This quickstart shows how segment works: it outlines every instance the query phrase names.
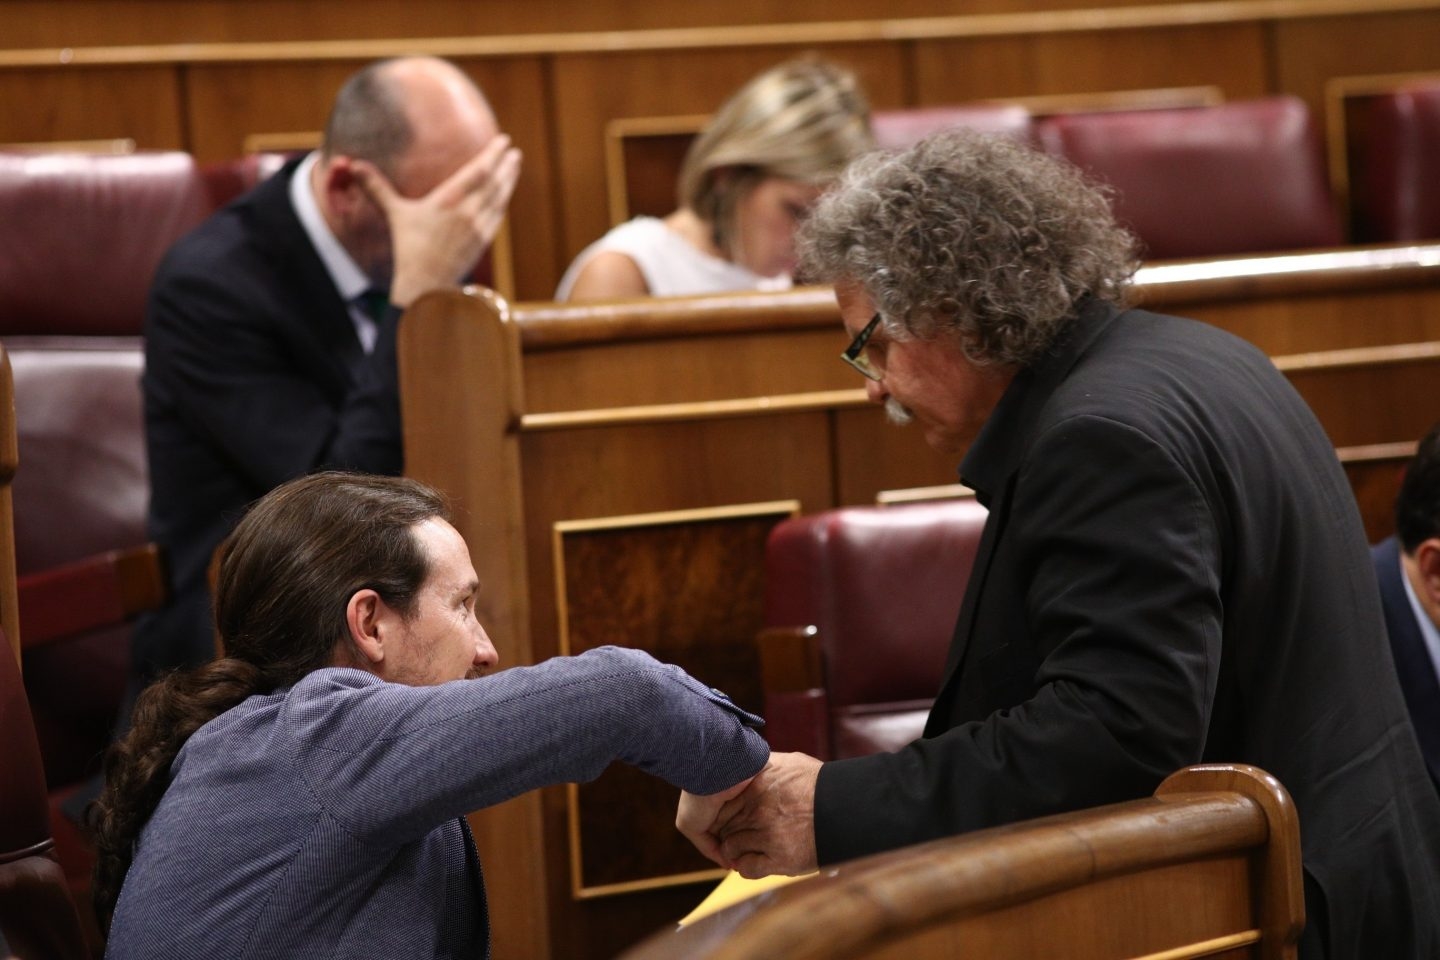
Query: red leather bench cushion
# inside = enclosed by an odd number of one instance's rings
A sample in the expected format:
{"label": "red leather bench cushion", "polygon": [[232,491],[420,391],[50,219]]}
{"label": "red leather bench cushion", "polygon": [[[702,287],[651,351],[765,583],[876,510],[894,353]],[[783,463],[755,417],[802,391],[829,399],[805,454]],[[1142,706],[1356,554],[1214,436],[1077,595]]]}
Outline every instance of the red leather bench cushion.
{"label": "red leather bench cushion", "polygon": [[1356,216],[1356,239],[1365,242],[1396,242],[1440,237],[1440,83],[1410,85],[1370,99],[1365,111],[1362,142],[1357,145],[1352,189]]}
{"label": "red leather bench cushion", "polygon": [[0,334],[139,334],[145,302],[156,265],[174,241],[204,218],[210,208],[202,179],[190,155],[180,152],[154,152],[120,156],[80,154],[0,154]]}
{"label": "red leather bench cushion", "polygon": [[[13,485],[17,570],[22,576],[51,569],[100,552],[144,544],[148,488],[139,380],[144,354],[139,337],[6,337],[13,371],[20,466]],[[26,652],[25,679],[50,783],[63,785],[84,776],[106,744],[123,691],[129,654],[129,626],[101,630]]]}
{"label": "red leather bench cushion", "polygon": [[1060,114],[1036,120],[1037,139],[1046,151],[1063,157],[1115,188],[1114,207],[1118,218],[1145,242],[1147,259],[1185,258],[1330,246],[1343,242],[1339,218],[1330,193],[1319,141],[1307,107],[1298,98],[1283,96],[1206,107],[1094,114]]}
{"label": "red leather bench cushion", "polygon": [[793,519],[776,527],[767,546],[766,625],[777,626],[814,624],[821,638],[827,690],[832,711],[862,705],[885,704],[932,699],[939,688],[946,654],[987,511],[977,502],[967,499],[930,504],[880,508],[849,508]]}
{"label": "red leather bench cushion", "polygon": [[878,146],[888,149],[903,149],[940,130],[959,128],[973,129],[984,133],[1009,136],[1029,142],[1033,137],[1031,116],[1024,106],[1009,104],[971,104],[967,105],[930,107],[875,111],[872,115],[872,127]]}

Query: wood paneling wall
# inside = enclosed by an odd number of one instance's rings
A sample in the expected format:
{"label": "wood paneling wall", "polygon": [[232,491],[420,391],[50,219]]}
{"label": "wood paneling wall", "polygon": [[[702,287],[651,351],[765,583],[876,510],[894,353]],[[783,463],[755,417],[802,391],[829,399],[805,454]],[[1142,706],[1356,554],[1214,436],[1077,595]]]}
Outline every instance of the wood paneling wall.
{"label": "wood paneling wall", "polygon": [[426,51],[454,58],[477,78],[526,156],[512,215],[519,298],[547,299],[569,259],[610,225],[604,179],[603,130],[610,119],[707,113],[746,78],[785,57],[815,50],[857,69],[878,107],[924,106],[969,100],[1201,85],[1215,85],[1231,100],[1285,91],[1304,98],[1323,120],[1323,84],[1332,77],[1440,68],[1440,0],[1201,0],[1189,3],[1112,0],[1101,9],[1077,0],[973,0],[960,16],[943,0],[891,0],[880,20],[865,0],[739,0],[725,4],[639,4],[623,0],[553,0],[536,4],[477,4],[465,0],[78,0],[0,0],[0,143],[132,137],[140,148],[188,148],[203,162],[233,157],[249,134],[318,130],[334,90],[349,71],[374,56]]}

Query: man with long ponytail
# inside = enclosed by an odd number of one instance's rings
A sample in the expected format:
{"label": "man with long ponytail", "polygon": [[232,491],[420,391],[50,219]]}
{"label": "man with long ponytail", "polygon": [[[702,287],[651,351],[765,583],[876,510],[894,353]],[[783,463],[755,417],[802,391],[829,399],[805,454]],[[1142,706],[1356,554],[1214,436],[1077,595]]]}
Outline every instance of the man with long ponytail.
{"label": "man with long ponytail", "polygon": [[387,957],[488,956],[484,880],[463,815],[545,785],[591,779],[618,759],[638,766],[693,794],[729,794],[743,788],[769,757],[755,718],[678,669],[635,650],[608,648],[489,675],[497,656],[474,611],[478,584],[467,550],[437,493],[411,480],[329,472],[292,480],[257,502],[225,544],[216,589],[216,622],[226,655],[193,671],[166,676],[140,696],[131,730],[106,759],[106,787],[92,810],[98,849],[96,907],[108,932],[107,957],[383,956]]}

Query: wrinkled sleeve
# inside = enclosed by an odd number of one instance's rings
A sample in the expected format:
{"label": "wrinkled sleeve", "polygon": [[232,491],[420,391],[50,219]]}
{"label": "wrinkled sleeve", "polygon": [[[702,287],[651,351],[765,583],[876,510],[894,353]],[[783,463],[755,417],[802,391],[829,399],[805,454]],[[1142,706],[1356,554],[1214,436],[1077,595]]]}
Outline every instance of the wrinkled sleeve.
{"label": "wrinkled sleeve", "polygon": [[[1000,535],[1008,550],[1016,550],[1024,581],[997,587],[1022,591],[1029,636],[1006,638],[998,654],[980,669],[1014,679],[1029,695],[1014,706],[887,754],[826,764],[817,782],[816,832],[822,863],[963,831],[1147,795],[1169,773],[1200,758],[1217,681],[1222,636],[1221,551],[1216,519],[1189,472],[1167,445],[1130,426],[1100,417],[1074,417],[1054,427],[1035,443],[1017,479],[1009,525]],[[974,633],[984,634],[983,607]]]}
{"label": "wrinkled sleeve", "polygon": [[390,843],[420,836],[445,820],[550,784],[591,781],[615,760],[631,764],[682,789],[701,794],[718,792],[756,773],[768,758],[769,748],[755,729],[761,721],[678,669],[638,651],[605,646],[576,657],[559,657],[533,667],[513,668],[485,678],[422,688],[383,683],[357,671],[325,671],[296,686],[284,710],[283,724],[294,746],[298,772],[323,805],[356,835],[384,834]]}

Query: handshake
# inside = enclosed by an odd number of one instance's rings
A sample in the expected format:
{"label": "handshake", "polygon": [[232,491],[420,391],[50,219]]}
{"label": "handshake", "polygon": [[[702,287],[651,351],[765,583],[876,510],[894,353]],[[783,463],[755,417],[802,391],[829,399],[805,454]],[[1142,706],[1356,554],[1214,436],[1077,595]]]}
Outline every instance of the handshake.
{"label": "handshake", "polygon": [[814,795],[821,761],[802,753],[772,753],[766,765],[753,777],[719,793],[701,796],[682,791],[675,826],[710,860],[751,880],[774,874],[799,875],[818,869],[814,828]]}

